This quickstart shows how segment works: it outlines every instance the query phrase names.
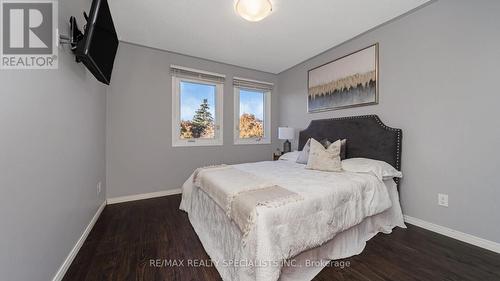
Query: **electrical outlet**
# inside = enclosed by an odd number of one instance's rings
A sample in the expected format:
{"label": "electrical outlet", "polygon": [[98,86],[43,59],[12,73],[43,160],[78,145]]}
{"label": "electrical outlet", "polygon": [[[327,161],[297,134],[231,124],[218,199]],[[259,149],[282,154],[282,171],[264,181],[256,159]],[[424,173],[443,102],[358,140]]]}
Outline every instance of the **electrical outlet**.
{"label": "electrical outlet", "polygon": [[100,194],[102,190],[102,183],[100,180],[97,184],[97,195],[101,195]]}
{"label": "electrical outlet", "polygon": [[443,194],[439,193],[438,196],[438,204],[439,206],[448,207],[448,196],[447,194]]}

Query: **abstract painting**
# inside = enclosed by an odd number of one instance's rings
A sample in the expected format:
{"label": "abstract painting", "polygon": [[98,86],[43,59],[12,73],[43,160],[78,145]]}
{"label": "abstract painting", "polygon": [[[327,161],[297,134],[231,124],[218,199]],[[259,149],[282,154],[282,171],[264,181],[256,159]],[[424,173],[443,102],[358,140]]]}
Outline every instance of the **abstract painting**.
{"label": "abstract painting", "polygon": [[329,110],[334,110],[358,106],[370,105],[378,103],[378,43],[317,67],[308,71],[308,113]]}

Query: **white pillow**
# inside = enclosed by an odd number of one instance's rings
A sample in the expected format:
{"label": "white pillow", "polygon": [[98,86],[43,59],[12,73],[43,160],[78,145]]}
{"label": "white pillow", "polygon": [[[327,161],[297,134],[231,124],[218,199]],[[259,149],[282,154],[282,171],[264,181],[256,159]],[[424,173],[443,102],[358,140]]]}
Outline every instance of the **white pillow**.
{"label": "white pillow", "polygon": [[284,154],[279,157],[279,160],[284,160],[289,161],[296,162],[298,157],[300,153],[299,151],[293,151]]}
{"label": "white pillow", "polygon": [[350,158],[342,161],[342,167],[344,171],[354,172],[361,173],[371,173],[381,180],[381,181],[391,179],[395,177],[400,178],[402,177],[402,173],[386,162],[382,161],[365,158]]}
{"label": "white pillow", "polygon": [[310,141],[310,149],[308,161],[306,167],[308,169],[318,170],[323,171],[332,171],[337,172],[342,171],[341,158],[340,160],[341,141],[339,140],[333,143],[326,149],[322,144],[312,138]]}
{"label": "white pillow", "polygon": [[310,147],[311,137],[306,143],[303,148],[300,152],[296,161],[297,163],[302,164],[307,164],[310,150]]}

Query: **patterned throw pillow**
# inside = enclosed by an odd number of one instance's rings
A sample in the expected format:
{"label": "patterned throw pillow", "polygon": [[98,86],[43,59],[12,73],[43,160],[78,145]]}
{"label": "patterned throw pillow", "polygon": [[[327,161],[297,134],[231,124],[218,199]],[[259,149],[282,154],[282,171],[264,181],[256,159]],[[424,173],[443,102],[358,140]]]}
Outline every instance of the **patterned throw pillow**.
{"label": "patterned throw pillow", "polygon": [[[303,164],[307,164],[309,156],[310,147],[310,143],[311,137],[306,143],[303,148],[300,152],[297,158],[296,163]],[[346,150],[347,140],[345,139],[341,139],[341,149],[340,154],[341,160],[347,159],[346,158]],[[328,139],[324,139],[319,142],[326,148],[328,148],[331,144],[331,143]]]}
{"label": "patterned throw pillow", "polygon": [[340,156],[341,145],[341,141],[339,140],[331,144],[328,148],[324,148],[322,144],[312,138],[310,141],[310,147],[309,158],[306,167],[308,169],[326,171],[338,172],[342,171],[342,166]]}
{"label": "patterned throw pillow", "polygon": [[[346,150],[347,140],[345,139],[341,139],[341,149],[340,154],[341,160],[347,159],[346,158]],[[329,147],[331,143],[329,139],[324,139],[319,142],[326,148],[328,148]]]}

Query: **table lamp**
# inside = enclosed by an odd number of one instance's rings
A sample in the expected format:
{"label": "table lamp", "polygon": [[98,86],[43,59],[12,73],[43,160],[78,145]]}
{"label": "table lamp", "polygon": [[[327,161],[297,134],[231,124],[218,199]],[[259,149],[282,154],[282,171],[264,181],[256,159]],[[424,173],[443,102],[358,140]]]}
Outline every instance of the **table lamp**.
{"label": "table lamp", "polygon": [[283,153],[291,152],[291,144],[289,140],[293,140],[294,138],[295,133],[293,128],[287,127],[279,127],[278,130],[278,139],[282,140],[286,140],[285,141],[283,145]]}

